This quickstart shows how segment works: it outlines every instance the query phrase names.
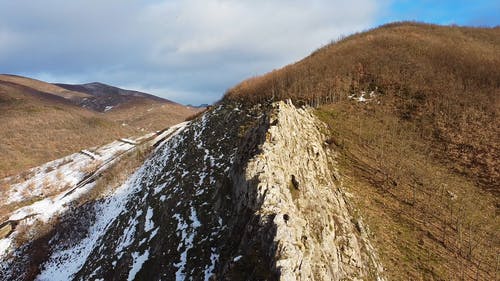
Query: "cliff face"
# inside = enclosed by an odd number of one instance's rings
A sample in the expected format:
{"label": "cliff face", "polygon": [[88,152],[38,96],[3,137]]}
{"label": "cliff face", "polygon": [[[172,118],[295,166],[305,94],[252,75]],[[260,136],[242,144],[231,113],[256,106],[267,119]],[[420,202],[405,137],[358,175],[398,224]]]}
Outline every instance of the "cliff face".
{"label": "cliff face", "polygon": [[[61,217],[46,246],[47,254],[40,261],[38,280],[85,280],[94,279],[117,280],[380,280],[381,269],[359,218],[355,218],[340,184],[340,177],[335,170],[335,153],[326,148],[323,126],[307,109],[297,109],[290,103],[279,102],[269,106],[256,106],[244,108],[235,104],[221,104],[178,131],[157,147],[153,154],[129,180],[104,199],[71,208]],[[4,268],[10,268],[0,279],[12,280],[25,275],[22,263],[31,258],[26,250],[33,245],[26,245],[1,263]]]}
{"label": "cliff face", "polygon": [[[238,203],[249,207],[264,220],[271,220],[275,232],[272,245],[267,246],[273,250],[273,261],[281,280],[356,280],[377,279],[380,270],[360,222],[352,216],[345,196],[340,188],[336,172],[333,152],[326,149],[325,137],[321,132],[325,127],[308,110],[297,109],[290,103],[279,102],[274,105],[269,121],[271,125],[266,133],[266,139],[262,146],[260,153],[250,160],[245,170],[245,178],[248,184],[254,178],[254,189],[241,184],[236,186]],[[250,192],[255,192],[256,202],[250,202],[244,197]]]}

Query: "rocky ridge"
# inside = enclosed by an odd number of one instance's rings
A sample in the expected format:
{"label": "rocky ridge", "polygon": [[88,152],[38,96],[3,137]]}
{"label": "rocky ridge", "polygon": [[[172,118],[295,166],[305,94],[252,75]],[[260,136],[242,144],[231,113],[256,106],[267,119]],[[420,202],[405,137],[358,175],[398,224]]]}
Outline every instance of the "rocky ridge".
{"label": "rocky ridge", "polygon": [[[381,270],[360,219],[355,217],[346,196],[342,191],[338,174],[335,170],[335,153],[327,147],[323,133],[323,124],[312,115],[310,109],[298,109],[289,102],[279,102],[271,105],[258,105],[247,107],[234,103],[222,103],[177,131],[155,149],[149,159],[120,187],[103,199],[72,207],[61,217],[44,246],[47,252],[39,262],[38,280],[312,280],[381,280]],[[22,264],[31,259],[28,249],[40,241],[34,241],[2,261],[2,267],[11,269],[0,276],[0,280],[29,279]]]}
{"label": "rocky ridge", "polygon": [[[262,218],[272,218],[276,234],[273,240],[275,250],[274,257],[281,280],[353,280],[380,279],[381,266],[377,264],[375,255],[369,243],[361,222],[356,220],[350,212],[349,205],[338,181],[339,177],[335,169],[334,152],[325,147],[324,125],[307,109],[297,109],[289,102],[280,102],[275,104],[273,113],[269,121],[272,124],[266,134],[266,140],[260,153],[250,160],[244,174],[248,183],[252,178],[257,177],[256,195],[257,201],[255,210]],[[244,204],[249,204],[244,200],[238,200]]]}

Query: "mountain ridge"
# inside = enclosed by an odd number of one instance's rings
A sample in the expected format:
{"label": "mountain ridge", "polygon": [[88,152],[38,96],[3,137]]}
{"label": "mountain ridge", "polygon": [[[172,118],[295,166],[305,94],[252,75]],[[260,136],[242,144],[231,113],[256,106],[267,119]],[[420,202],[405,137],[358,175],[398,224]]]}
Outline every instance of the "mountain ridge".
{"label": "mountain ridge", "polygon": [[495,163],[500,156],[500,141],[489,142],[484,139],[498,140],[499,117],[497,119],[500,90],[500,27],[480,28],[435,25],[412,22],[402,22],[389,24],[343,38],[319,49],[300,61],[260,76],[245,80],[227,91],[222,100],[234,100],[247,103],[275,101],[290,98],[298,105],[307,104],[315,107],[340,102],[372,93],[378,96],[377,101],[388,111],[405,121],[413,122],[439,151],[446,151],[446,157],[458,164],[457,170],[474,178],[484,189],[499,193],[500,169]]}
{"label": "mountain ridge", "polygon": [[91,99],[84,99],[78,104],[84,107],[103,112],[108,108],[113,107],[126,105],[128,103],[132,103],[137,99],[145,99],[163,103],[174,103],[173,101],[138,91],[124,89],[98,82],[91,82],[93,83],[79,84],[65,84],[57,83],[53,84],[65,89],[85,93],[95,98]]}

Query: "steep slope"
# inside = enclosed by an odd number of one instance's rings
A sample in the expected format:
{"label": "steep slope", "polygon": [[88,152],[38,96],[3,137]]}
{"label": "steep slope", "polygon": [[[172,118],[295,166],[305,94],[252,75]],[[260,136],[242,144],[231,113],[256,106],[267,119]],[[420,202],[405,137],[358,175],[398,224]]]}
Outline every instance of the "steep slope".
{"label": "steep slope", "polygon": [[498,210],[500,186],[500,122],[498,117],[500,90],[500,28],[477,28],[431,25],[415,23],[394,23],[348,37],[319,49],[303,60],[262,76],[246,80],[225,93],[224,102],[238,102],[254,104],[291,98],[296,104],[307,104],[318,108],[315,112],[328,126],[328,144],[339,152],[339,171],[344,177],[344,185],[353,195],[353,200],[373,231],[371,239],[378,251],[389,278],[396,280],[494,280],[498,274],[498,254],[500,247]]}
{"label": "steep slope", "polygon": [[[141,165],[151,148],[163,141],[186,124],[182,123],[160,132],[146,135],[136,139],[121,139],[103,146],[81,151],[32,169],[28,173],[1,180],[0,183],[10,185],[10,190],[1,193],[0,202],[0,257],[13,251],[24,263],[19,267],[23,274],[15,278],[31,279],[35,277],[38,271],[38,263],[47,253],[42,242],[53,230],[53,226],[65,212],[72,209],[80,204],[101,198],[105,194],[114,190],[115,186],[122,184],[125,180],[137,167]],[[16,269],[9,267],[7,261],[2,258],[0,263],[1,271],[12,276]],[[7,276],[1,273],[1,281]]]}
{"label": "steep slope", "polygon": [[498,208],[498,102],[499,75],[498,29],[447,27],[400,22],[352,36],[321,49],[302,61],[266,75],[248,80],[230,90],[219,104],[168,134],[139,169],[125,181],[95,191],[93,196],[82,196],[57,217],[29,230],[42,235],[6,249],[1,258],[0,279],[11,280],[294,280],[496,280],[498,273],[498,254],[500,247]]}
{"label": "steep slope", "polygon": [[[29,243],[15,252],[3,257],[3,280],[34,278],[22,267],[27,263],[39,268],[37,280],[83,280],[94,279],[117,280],[341,280],[380,280],[381,268],[360,219],[356,216],[337,180],[333,151],[328,150],[325,144],[324,126],[309,110],[297,109],[292,104],[278,103],[270,107],[245,107],[235,104],[219,105],[172,135],[156,149],[144,165],[121,186],[102,199],[71,207],[67,213],[53,222],[53,231],[46,237]],[[36,256],[30,251],[35,245],[44,249],[44,254]]]}
{"label": "steep slope", "polygon": [[93,98],[88,94],[67,90],[44,82],[16,76],[0,75],[0,132],[3,139],[0,145],[0,178],[17,173],[21,171],[91,146],[100,145],[122,137],[136,136],[162,129],[168,126],[181,121],[200,110],[169,102],[159,102],[154,100],[144,99],[126,103],[118,109],[112,110],[104,114],[83,108],[75,104],[82,99]]}

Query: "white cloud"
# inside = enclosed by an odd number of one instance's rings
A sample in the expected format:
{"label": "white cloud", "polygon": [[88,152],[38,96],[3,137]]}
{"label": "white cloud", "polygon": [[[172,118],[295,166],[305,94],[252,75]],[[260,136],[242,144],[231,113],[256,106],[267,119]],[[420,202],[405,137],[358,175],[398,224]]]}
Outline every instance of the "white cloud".
{"label": "white cloud", "polygon": [[[84,0],[76,1],[55,0],[39,1],[20,1],[0,0],[0,72],[12,72],[29,75],[40,73],[50,77],[72,77],[71,80],[101,81],[118,85],[128,85],[133,84],[145,89],[169,89],[163,96],[185,102],[212,102],[219,98],[225,90],[246,77],[269,71],[302,58],[317,48],[342,34],[347,34],[370,27],[375,21],[380,8],[375,0],[287,0],[268,0],[224,0],[110,1]],[[183,97],[173,93],[191,94]]]}
{"label": "white cloud", "polygon": [[155,62],[162,61],[166,63],[179,61],[183,62],[182,58],[211,54],[229,50],[237,51],[242,54],[253,54],[267,57],[271,55],[276,58],[281,59],[306,54],[319,46],[342,34],[365,28],[373,22],[377,7],[373,1],[365,0],[339,1],[324,0],[320,1],[239,1],[217,0],[185,0],[174,4],[170,2],[159,3],[149,6],[141,16],[149,19],[151,25],[156,27],[158,43],[152,53],[152,58]]}
{"label": "white cloud", "polygon": [[20,42],[20,38],[14,33],[7,29],[4,29],[0,28],[0,54],[3,53],[8,54],[12,49],[13,51]]}

